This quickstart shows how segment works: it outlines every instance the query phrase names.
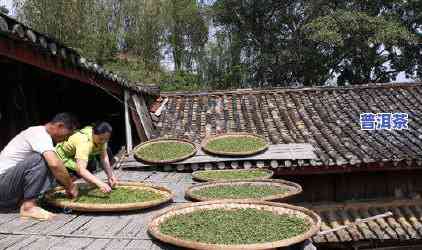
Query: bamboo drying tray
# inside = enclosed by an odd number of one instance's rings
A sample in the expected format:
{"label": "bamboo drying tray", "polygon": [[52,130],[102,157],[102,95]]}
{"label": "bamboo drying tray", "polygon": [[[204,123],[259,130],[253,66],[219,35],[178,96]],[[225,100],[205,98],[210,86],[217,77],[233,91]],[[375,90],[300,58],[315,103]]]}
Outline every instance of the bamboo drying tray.
{"label": "bamboo drying tray", "polygon": [[[191,142],[187,140],[178,139],[170,138],[157,138],[159,139],[150,140],[140,144],[134,148],[133,153],[134,151],[134,158],[139,161],[142,162],[152,164],[161,164],[172,163],[184,160],[191,157],[195,155],[197,151],[197,149],[196,145]],[[153,144],[157,143],[161,143],[164,142],[177,142],[182,144],[186,144],[192,147],[192,152],[183,156],[172,159],[164,160],[153,160],[147,159],[138,155],[136,152],[143,147]]]}
{"label": "bamboo drying tray", "polygon": [[[257,154],[262,152],[268,149],[268,144],[264,138],[255,134],[240,132],[236,133],[227,133],[208,137],[204,139],[202,143],[202,147],[203,151],[211,154],[227,156],[247,156]],[[224,151],[214,150],[207,147],[207,144],[212,141],[218,139],[226,138],[230,138],[231,137],[244,137],[257,138],[263,140],[264,143],[265,141],[265,146],[258,148],[255,150],[246,151],[242,152],[230,151]]]}
{"label": "bamboo drying tray", "polygon": [[[47,192],[45,196],[46,202],[53,206],[70,209],[74,211],[89,212],[117,212],[137,210],[144,209],[160,205],[167,202],[171,201],[174,197],[174,193],[170,190],[166,188],[161,186],[137,182],[118,182],[117,186],[122,187],[133,188],[135,189],[152,191],[163,195],[163,198],[155,200],[143,202],[122,203],[114,204],[83,203],[81,203],[69,200],[69,201],[58,200],[54,199],[54,194],[58,192],[64,192],[64,187],[58,187]],[[85,183],[78,183],[78,186],[85,188],[92,187],[92,185]]]}
{"label": "bamboo drying tray", "polygon": [[209,181],[229,181],[225,179],[217,179],[209,178],[202,176],[201,177],[201,173],[212,171],[223,173],[226,172],[241,172],[260,171],[265,172],[265,176],[258,177],[254,177],[242,179],[231,179],[229,180],[231,181],[242,180],[244,181],[249,180],[260,180],[269,179],[273,176],[274,172],[272,170],[266,169],[235,169],[237,170],[231,169],[228,169],[224,170],[202,170],[193,172],[192,175],[193,179],[200,181],[208,182]]}
{"label": "bamboo drying tray", "polygon": [[[150,223],[147,231],[155,238],[161,241],[181,247],[193,249],[212,250],[248,250],[271,249],[282,247],[286,247],[306,240],[317,234],[320,229],[321,223],[321,219],[317,214],[312,211],[302,207],[294,206],[282,203],[278,203],[263,201],[257,201],[245,200],[241,201],[237,200],[222,200],[218,201],[210,201],[206,202],[190,203],[186,205],[180,205],[174,208],[169,209],[154,217]],[[160,224],[164,222],[168,219],[176,215],[192,213],[198,210],[221,209],[233,210],[238,208],[250,208],[269,211],[278,214],[287,214],[297,216],[306,220],[311,224],[310,228],[305,232],[299,235],[283,240],[272,242],[254,244],[236,245],[211,244],[193,241],[185,240],[161,233],[159,229]]]}
{"label": "bamboo drying tray", "polygon": [[[270,185],[268,186],[278,187],[286,189],[285,193],[276,194],[263,197],[259,198],[249,198],[250,199],[254,199],[266,201],[273,201],[277,200],[279,201],[298,194],[302,192],[302,187],[296,183],[283,180],[257,180],[255,181],[228,181],[210,182],[199,184],[194,185],[188,188],[185,193],[186,198],[195,201],[204,201],[221,200],[221,199],[202,196],[195,194],[194,192],[201,189],[206,188],[222,186],[238,186],[240,185],[259,186]],[[239,198],[245,200],[246,198]]]}

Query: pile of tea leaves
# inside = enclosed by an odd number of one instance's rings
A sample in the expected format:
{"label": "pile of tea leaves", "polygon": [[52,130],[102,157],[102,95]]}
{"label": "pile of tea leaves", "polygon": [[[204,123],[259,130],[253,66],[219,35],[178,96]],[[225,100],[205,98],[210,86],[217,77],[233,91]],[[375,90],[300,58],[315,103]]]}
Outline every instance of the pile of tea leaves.
{"label": "pile of tea leaves", "polygon": [[258,179],[264,177],[268,175],[268,172],[263,170],[255,169],[253,170],[235,170],[213,171],[212,170],[206,171],[199,171],[195,174],[200,178],[207,179],[215,181],[236,180],[243,180]]}
{"label": "pile of tea leaves", "polygon": [[294,216],[285,214],[281,215],[277,215],[271,212],[248,208],[230,210],[224,209],[202,210],[198,210],[191,213],[181,215],[177,215],[168,219],[158,227],[161,233],[182,239],[187,240],[211,244],[226,244],[230,245],[243,244],[250,244],[272,242],[290,238],[299,235],[308,231],[311,225],[307,220]]}
{"label": "pile of tea leaves", "polygon": [[287,190],[289,189],[278,186],[265,185],[261,185],[241,184],[233,185],[227,184],[229,185],[220,185],[205,187],[198,189],[193,191],[192,194],[198,196],[211,199],[247,199],[252,198],[257,199],[269,196],[283,194],[289,191]]}
{"label": "pile of tea leaves", "polygon": [[172,160],[184,157],[190,154],[195,150],[191,144],[174,141],[163,141],[161,142],[156,142],[145,145],[140,148],[135,152],[136,156],[144,160],[149,161],[161,161]]}
{"label": "pile of tea leaves", "polygon": [[55,193],[54,198],[59,201],[69,201],[81,203],[100,204],[111,204],[128,203],[145,202],[162,199],[164,195],[150,190],[144,189],[127,188],[123,187],[118,187],[113,189],[110,193],[106,194],[102,192],[97,188],[89,188],[80,189],[78,199],[74,200],[69,199],[64,193],[60,192]]}
{"label": "pile of tea leaves", "polygon": [[257,137],[245,136],[228,136],[226,137],[216,138],[211,140],[207,143],[205,147],[206,149],[218,152],[234,152],[238,153],[256,151],[264,148],[267,144],[265,140]]}

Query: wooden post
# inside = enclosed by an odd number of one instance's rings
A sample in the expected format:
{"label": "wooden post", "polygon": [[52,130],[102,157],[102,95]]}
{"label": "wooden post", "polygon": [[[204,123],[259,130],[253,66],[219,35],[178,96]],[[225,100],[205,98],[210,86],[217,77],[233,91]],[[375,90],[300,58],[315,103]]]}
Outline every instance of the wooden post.
{"label": "wooden post", "polygon": [[139,95],[133,95],[132,98],[136,111],[141,122],[141,124],[147,140],[151,139],[152,135],[152,121],[147,107],[145,101],[144,97]]}
{"label": "wooden post", "polygon": [[127,152],[130,154],[133,148],[132,135],[131,125],[130,123],[129,110],[129,105],[128,103],[130,95],[128,90],[124,90],[124,100],[125,118],[125,126],[126,140]]}

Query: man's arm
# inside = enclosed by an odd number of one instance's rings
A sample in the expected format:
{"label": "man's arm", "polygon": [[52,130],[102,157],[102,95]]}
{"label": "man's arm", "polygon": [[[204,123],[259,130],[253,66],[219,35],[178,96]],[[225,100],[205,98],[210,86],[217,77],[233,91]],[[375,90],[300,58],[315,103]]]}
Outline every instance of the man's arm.
{"label": "man's arm", "polygon": [[87,166],[88,162],[85,160],[77,159],[77,168],[76,170],[79,175],[86,181],[89,183],[96,185],[102,192],[107,193],[111,191],[111,190],[110,186],[105,183],[98,178],[87,170]]}
{"label": "man's arm", "polygon": [[47,151],[43,153],[44,160],[45,159],[46,160],[49,168],[53,174],[60,184],[64,186],[64,187],[70,196],[76,197],[78,195],[77,192],[76,185],[73,183],[71,178],[63,163],[58,157],[54,151]]}

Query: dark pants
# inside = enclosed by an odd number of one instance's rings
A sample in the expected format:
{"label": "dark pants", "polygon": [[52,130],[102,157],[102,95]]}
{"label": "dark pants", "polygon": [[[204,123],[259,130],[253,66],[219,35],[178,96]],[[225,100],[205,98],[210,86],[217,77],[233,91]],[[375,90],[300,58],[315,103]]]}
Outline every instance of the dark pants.
{"label": "dark pants", "polygon": [[0,209],[16,209],[22,199],[33,199],[37,197],[55,186],[56,184],[55,180],[44,158],[39,153],[33,153],[27,158],[12,168],[7,170],[5,173],[0,175]]}
{"label": "dark pants", "polygon": [[297,244],[292,245],[286,248],[281,248],[284,250],[317,250],[317,248],[313,245],[312,241],[308,240],[306,240],[302,242]]}

